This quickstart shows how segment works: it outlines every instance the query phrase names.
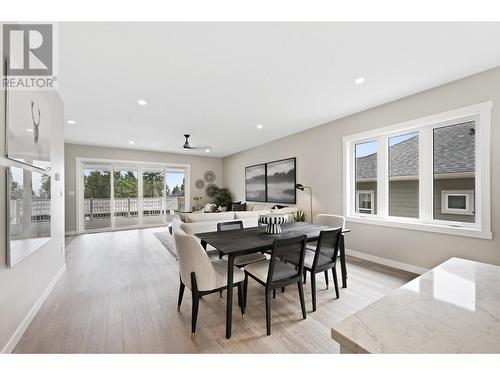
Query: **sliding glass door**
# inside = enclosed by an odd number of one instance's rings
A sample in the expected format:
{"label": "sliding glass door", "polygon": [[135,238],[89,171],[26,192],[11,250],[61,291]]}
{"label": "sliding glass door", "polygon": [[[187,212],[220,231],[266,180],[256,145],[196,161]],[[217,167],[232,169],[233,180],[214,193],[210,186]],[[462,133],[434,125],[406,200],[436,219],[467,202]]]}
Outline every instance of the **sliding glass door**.
{"label": "sliding glass door", "polygon": [[83,224],[79,227],[86,231],[113,229],[118,228],[160,225],[164,224],[171,219],[176,211],[182,211],[186,210],[185,198],[186,194],[185,183],[185,169],[153,166],[112,164],[106,165],[86,164],[82,164],[83,182],[79,195],[83,201],[79,203],[83,210]]}

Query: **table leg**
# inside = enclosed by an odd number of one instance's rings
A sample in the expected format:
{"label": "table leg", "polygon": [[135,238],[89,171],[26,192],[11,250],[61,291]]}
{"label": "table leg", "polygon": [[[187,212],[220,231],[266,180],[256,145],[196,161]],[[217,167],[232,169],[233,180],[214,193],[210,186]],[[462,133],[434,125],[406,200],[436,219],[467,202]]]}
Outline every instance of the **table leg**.
{"label": "table leg", "polygon": [[340,242],[339,246],[340,254],[341,271],[342,277],[342,288],[347,288],[347,272],[345,254],[345,239],[343,234],[341,234],[340,238]]}
{"label": "table leg", "polygon": [[227,296],[226,319],[226,337],[228,340],[231,336],[232,326],[232,307],[233,285],[233,276],[234,256],[228,253],[228,260],[227,283]]}

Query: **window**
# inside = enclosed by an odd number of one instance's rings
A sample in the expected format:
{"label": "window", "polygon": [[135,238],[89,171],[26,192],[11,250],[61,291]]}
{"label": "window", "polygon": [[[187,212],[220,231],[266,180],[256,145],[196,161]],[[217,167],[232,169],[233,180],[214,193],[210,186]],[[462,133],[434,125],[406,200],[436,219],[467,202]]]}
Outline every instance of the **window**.
{"label": "window", "polygon": [[443,190],[441,193],[441,213],[446,214],[459,215],[463,215],[474,216],[474,194],[473,190],[464,191],[454,190]]}
{"label": "window", "polygon": [[374,212],[374,190],[358,190],[356,191],[357,197],[357,204],[356,202],[357,208],[357,212],[362,213],[373,214]]}
{"label": "window", "polygon": [[344,137],[345,171],[345,214],[350,221],[491,239],[490,212],[490,117],[492,102],[487,102],[350,136]]}

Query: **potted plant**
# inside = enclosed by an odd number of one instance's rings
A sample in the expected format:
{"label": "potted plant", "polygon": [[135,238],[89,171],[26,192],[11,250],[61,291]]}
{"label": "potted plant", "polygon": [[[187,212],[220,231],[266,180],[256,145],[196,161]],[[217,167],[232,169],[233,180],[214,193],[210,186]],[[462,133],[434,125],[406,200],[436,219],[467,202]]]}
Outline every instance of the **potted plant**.
{"label": "potted plant", "polygon": [[297,222],[303,222],[307,219],[306,218],[307,213],[301,210],[298,210],[297,212],[293,214],[294,221]]}
{"label": "potted plant", "polygon": [[230,192],[227,188],[218,188],[214,198],[214,203],[219,207],[221,211],[225,211],[228,209],[232,202],[232,196]]}

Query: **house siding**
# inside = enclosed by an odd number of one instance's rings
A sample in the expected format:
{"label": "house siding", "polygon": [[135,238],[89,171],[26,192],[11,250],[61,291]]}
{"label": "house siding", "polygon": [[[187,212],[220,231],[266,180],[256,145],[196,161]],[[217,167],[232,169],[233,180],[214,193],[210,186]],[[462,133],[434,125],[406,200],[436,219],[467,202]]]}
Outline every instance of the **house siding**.
{"label": "house siding", "polygon": [[419,218],[419,180],[409,180],[407,181],[390,181],[389,186],[389,215],[392,216]]}

